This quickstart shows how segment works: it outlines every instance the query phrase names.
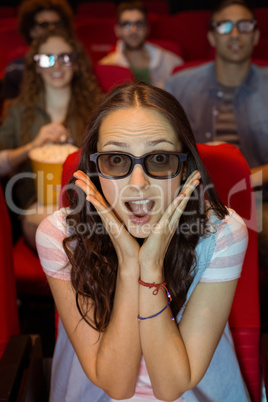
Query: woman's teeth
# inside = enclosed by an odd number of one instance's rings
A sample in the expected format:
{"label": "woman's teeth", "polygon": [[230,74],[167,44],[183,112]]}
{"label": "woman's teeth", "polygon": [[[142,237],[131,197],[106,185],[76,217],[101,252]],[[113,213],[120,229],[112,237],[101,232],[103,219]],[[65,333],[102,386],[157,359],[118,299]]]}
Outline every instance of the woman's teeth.
{"label": "woman's teeth", "polygon": [[151,201],[149,200],[140,200],[138,201],[133,201],[131,202],[138,205],[141,204],[145,204]]}
{"label": "woman's teeth", "polygon": [[53,74],[52,72],[52,77],[57,78],[61,77],[62,75],[62,73],[60,72],[54,72]]}
{"label": "woman's teeth", "polygon": [[140,200],[130,201],[126,203],[126,208],[136,216],[144,216],[148,214],[152,209],[154,205],[154,201],[146,199],[147,200]]}

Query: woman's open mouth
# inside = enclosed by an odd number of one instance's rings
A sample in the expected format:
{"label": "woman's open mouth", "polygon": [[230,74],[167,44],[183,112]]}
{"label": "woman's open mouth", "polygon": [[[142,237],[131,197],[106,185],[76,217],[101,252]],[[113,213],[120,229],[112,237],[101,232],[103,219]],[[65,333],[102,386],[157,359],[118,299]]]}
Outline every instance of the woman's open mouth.
{"label": "woman's open mouth", "polygon": [[145,199],[141,199],[137,200],[134,200],[126,202],[125,203],[126,208],[129,212],[131,214],[129,214],[131,221],[135,224],[142,225],[146,223],[150,220],[152,210],[153,210],[155,203],[153,200]]}

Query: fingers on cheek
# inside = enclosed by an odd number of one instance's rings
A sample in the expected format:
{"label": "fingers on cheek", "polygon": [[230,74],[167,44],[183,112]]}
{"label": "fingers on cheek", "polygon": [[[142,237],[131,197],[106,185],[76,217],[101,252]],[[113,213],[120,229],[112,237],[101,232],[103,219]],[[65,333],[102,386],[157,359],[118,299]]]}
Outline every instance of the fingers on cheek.
{"label": "fingers on cheek", "polygon": [[76,185],[86,193],[88,192],[88,186],[81,180],[79,179],[75,181],[75,185]]}
{"label": "fingers on cheek", "polygon": [[199,183],[200,185],[200,180],[199,179],[195,179],[192,184],[193,191],[197,186],[198,188]]}
{"label": "fingers on cheek", "polygon": [[90,194],[86,196],[86,200],[92,204],[96,209],[98,213],[102,219],[105,217],[105,210],[103,206],[100,201],[96,198],[95,197],[93,194]]}
{"label": "fingers on cheek", "polygon": [[190,183],[187,187],[185,191],[186,194],[190,195],[195,189],[199,184],[200,183],[199,180],[196,179]]}
{"label": "fingers on cheek", "polygon": [[84,182],[82,183],[86,182],[87,178],[87,177],[82,171],[78,170],[79,171],[74,172],[73,177],[80,181]]}

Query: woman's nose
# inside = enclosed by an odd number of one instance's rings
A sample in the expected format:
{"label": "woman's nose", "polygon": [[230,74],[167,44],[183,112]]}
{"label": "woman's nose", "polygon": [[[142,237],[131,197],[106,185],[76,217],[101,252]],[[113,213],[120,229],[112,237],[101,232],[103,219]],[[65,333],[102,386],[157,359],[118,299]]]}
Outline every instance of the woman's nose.
{"label": "woman's nose", "polygon": [[145,173],[142,167],[142,166],[137,164],[134,168],[131,174],[130,179],[129,185],[135,187],[143,188],[149,186],[149,183],[148,178]]}

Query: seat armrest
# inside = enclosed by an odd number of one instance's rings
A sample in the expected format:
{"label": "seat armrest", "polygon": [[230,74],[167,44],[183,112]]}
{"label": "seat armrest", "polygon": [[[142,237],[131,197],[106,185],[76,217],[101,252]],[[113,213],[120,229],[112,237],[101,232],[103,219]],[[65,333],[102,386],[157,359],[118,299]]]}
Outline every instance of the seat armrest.
{"label": "seat armrest", "polygon": [[0,361],[0,401],[11,401],[15,400],[26,401],[37,401],[44,402],[48,400],[48,392],[44,372],[42,357],[42,352],[41,339],[39,335],[17,335],[11,337],[2,357]]}

